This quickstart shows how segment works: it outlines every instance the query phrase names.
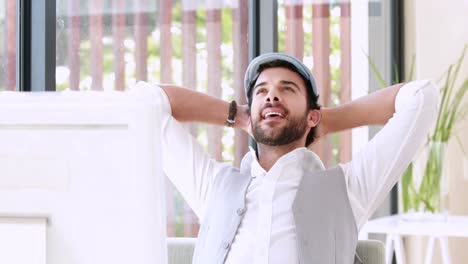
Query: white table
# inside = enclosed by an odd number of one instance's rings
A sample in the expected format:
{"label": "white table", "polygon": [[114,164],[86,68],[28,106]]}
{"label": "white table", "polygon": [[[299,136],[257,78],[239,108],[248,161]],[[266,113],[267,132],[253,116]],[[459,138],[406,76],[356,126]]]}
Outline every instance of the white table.
{"label": "white table", "polygon": [[435,245],[435,240],[439,240],[442,258],[444,264],[450,264],[451,262],[448,244],[448,237],[468,237],[468,216],[448,216],[448,221],[412,221],[402,220],[402,215],[394,215],[371,220],[366,223],[361,230],[359,236],[360,239],[367,239],[369,233],[375,233],[386,234],[386,263],[390,264],[393,256],[393,250],[395,250],[396,260],[398,264],[405,264],[405,253],[402,241],[402,236],[425,236],[429,237],[425,259],[426,264],[431,264]]}

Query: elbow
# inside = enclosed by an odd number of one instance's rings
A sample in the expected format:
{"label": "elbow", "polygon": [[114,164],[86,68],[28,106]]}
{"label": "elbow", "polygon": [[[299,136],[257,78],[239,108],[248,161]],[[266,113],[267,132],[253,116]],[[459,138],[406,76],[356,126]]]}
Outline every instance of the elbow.
{"label": "elbow", "polygon": [[439,92],[439,88],[436,84],[431,81],[424,87],[423,94],[423,107],[426,111],[428,115],[430,115],[434,121],[437,117],[437,115],[439,108],[440,97]]}
{"label": "elbow", "polygon": [[438,86],[431,81],[427,80],[419,80],[404,84],[397,94],[395,102],[395,108],[396,112],[411,111],[419,108],[424,112],[430,112],[426,114],[436,114],[437,112],[439,97]]}

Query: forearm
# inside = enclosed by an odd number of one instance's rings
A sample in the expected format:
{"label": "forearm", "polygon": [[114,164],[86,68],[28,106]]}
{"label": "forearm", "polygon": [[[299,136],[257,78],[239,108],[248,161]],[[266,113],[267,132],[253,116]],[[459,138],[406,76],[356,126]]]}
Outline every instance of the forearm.
{"label": "forearm", "polygon": [[160,85],[160,86],[168,96],[170,103],[173,117],[179,121],[184,122],[201,122],[219,125],[224,125],[229,111],[229,103],[214,97],[193,90],[171,85]]}
{"label": "forearm", "polygon": [[[172,85],[159,85],[168,96],[171,107],[173,117],[181,122],[200,122],[218,125],[225,125],[229,110],[229,103],[225,101],[209,95],[185,88]],[[239,107],[235,119],[236,121],[234,125],[235,128],[243,128],[248,120],[246,120],[247,116],[244,112],[244,108]]]}
{"label": "forearm", "polygon": [[326,108],[322,110],[322,119],[327,133],[335,132],[366,125],[370,125],[385,124],[392,117],[395,112],[395,99],[399,89],[405,84],[397,84],[375,92],[334,108]]}

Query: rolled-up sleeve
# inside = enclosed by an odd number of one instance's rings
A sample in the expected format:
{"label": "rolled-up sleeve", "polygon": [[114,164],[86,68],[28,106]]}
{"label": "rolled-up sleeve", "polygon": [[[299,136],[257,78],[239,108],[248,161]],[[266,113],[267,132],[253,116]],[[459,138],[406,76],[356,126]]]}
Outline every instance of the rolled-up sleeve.
{"label": "rolled-up sleeve", "polygon": [[395,99],[395,112],[393,116],[381,130],[363,148],[349,163],[341,164],[347,182],[348,194],[358,228],[363,225],[383,201],[427,139],[428,134],[437,117],[438,90],[435,84],[429,81],[423,80],[408,83],[401,87]]}
{"label": "rolled-up sleeve", "polygon": [[162,162],[163,171],[175,186],[198,217],[201,218],[204,213],[206,202],[210,192],[214,178],[220,170],[229,165],[228,163],[221,163],[210,157],[192,135],[185,129],[183,125],[172,116],[170,101],[163,89],[156,85],[156,89],[161,93],[161,108],[162,112],[161,123],[161,140]]}

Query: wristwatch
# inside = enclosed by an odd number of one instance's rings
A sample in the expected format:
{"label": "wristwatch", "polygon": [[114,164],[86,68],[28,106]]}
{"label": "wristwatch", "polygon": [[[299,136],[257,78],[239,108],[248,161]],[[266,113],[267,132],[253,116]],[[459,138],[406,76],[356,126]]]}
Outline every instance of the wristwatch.
{"label": "wristwatch", "polygon": [[229,112],[228,116],[226,120],[226,126],[231,127],[235,124],[235,119],[237,112],[237,104],[235,100],[232,100],[229,107]]}

